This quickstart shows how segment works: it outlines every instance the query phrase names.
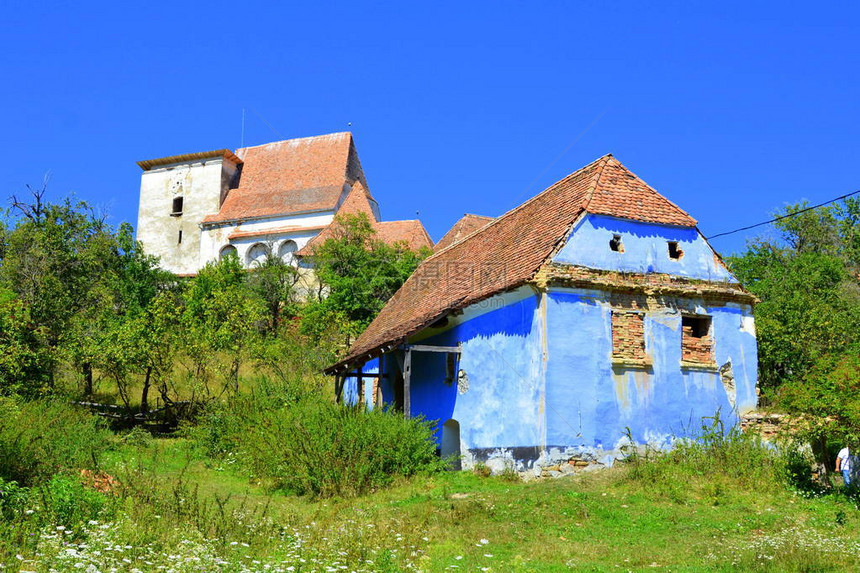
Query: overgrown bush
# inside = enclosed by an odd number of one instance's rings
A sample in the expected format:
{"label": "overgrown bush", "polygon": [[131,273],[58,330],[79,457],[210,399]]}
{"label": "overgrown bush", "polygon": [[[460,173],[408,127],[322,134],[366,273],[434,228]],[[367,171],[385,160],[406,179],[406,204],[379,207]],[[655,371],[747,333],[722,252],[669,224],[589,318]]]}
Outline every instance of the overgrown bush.
{"label": "overgrown bush", "polygon": [[85,411],[60,401],[32,401],[19,404],[3,398],[0,402],[2,413],[0,417],[0,478],[28,486],[46,482],[56,473],[64,471],[74,473],[82,469],[96,469],[100,455],[109,447],[110,434],[98,418]]}
{"label": "overgrown bush", "polygon": [[420,418],[407,418],[397,413],[378,410],[369,411],[335,404],[316,394],[276,397],[262,390],[248,396],[236,398],[228,404],[211,408],[196,434],[198,442],[211,454],[229,455],[236,459],[257,477],[269,479],[275,487],[301,494],[326,497],[359,495],[390,483],[395,476],[407,476],[445,468],[447,464],[436,455],[433,424]]}
{"label": "overgrown bush", "polygon": [[677,440],[670,451],[648,450],[645,454],[634,453],[627,457],[628,472],[626,479],[648,483],[655,492],[659,492],[678,503],[685,503],[692,494],[712,498],[713,504],[718,504],[727,490],[724,486],[728,482],[745,487],[771,491],[793,485],[789,476],[798,474],[797,456],[790,455],[794,448],[781,450],[762,442],[758,435],[742,433],[737,426],[726,431],[720,418],[717,414],[712,418],[704,420],[700,431],[694,439]]}
{"label": "overgrown bush", "polygon": [[48,523],[70,527],[75,527],[100,518],[109,517],[115,503],[110,496],[84,485],[80,477],[62,474],[58,474],[38,490],[46,515],[45,519]]}

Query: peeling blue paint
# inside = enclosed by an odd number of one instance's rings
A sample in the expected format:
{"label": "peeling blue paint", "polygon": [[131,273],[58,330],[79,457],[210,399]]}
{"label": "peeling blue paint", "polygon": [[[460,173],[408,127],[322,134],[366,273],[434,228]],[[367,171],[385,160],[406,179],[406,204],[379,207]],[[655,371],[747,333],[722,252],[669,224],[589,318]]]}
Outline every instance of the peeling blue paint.
{"label": "peeling blue paint", "polygon": [[[465,468],[477,460],[514,465],[518,469],[549,466],[572,457],[611,464],[631,436],[636,444],[668,447],[674,439],[696,436],[705,420],[718,412],[729,428],[738,422],[738,414],[756,408],[757,354],[752,310],[749,305],[707,302],[697,299],[643,298],[645,350],[650,362],[634,366],[612,362],[612,296],[608,291],[525,287],[491,298],[448,317],[447,327],[424,330],[408,342],[441,346],[460,346],[461,354],[452,373],[444,353],[412,351],[411,412],[437,422],[439,427],[453,418],[458,423]],[[657,272],[699,279],[736,282],[696,230],[654,225],[590,215],[580,221],[554,262],[628,272]],[[710,316],[715,364],[695,367],[682,362],[682,313]],[[401,403],[403,350],[396,350],[365,366],[385,374],[380,384],[385,404]],[[669,258],[666,241],[677,241],[684,254],[677,262]],[[624,253],[612,252],[608,243],[614,234],[621,234]]]}
{"label": "peeling blue paint", "polygon": [[[554,258],[554,262],[584,266],[597,269],[645,273],[662,273],[704,280],[738,282],[717,259],[714,252],[697,229],[649,224],[628,220],[589,214],[576,225],[565,244]],[[677,242],[684,255],[679,260],[669,258],[668,241]],[[620,235],[623,252],[615,252],[608,245],[615,235]]]}

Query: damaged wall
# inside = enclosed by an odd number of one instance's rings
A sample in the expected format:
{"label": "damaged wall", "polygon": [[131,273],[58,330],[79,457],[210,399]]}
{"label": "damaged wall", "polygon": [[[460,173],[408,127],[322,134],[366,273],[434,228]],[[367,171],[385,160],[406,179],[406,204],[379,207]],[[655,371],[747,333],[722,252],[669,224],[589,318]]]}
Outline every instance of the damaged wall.
{"label": "damaged wall", "polygon": [[[589,214],[579,221],[566,242],[554,258],[554,262],[578,265],[598,269],[646,273],[662,273],[685,277],[716,281],[737,282],[712,249],[696,229],[658,225]],[[681,253],[678,259],[669,258],[669,241],[677,243]],[[610,243],[617,234],[620,238],[619,250],[612,250]]]}
{"label": "damaged wall", "polygon": [[[627,427],[635,443],[666,447],[676,438],[695,436],[706,419],[719,411],[728,428],[738,423],[739,415],[756,407],[757,357],[751,295],[742,290],[696,230],[621,221],[607,217],[586,216],[555,258],[555,263],[536,275],[533,283],[450,314],[443,325],[422,331],[408,342],[444,346],[463,345],[454,376],[441,353],[412,352],[412,413],[439,422],[439,445],[451,442],[445,433],[455,419],[465,468],[481,460],[498,472],[507,467],[558,472],[592,463],[611,464],[627,445]],[[381,360],[383,399],[396,404],[403,350],[386,353]],[[667,241],[677,241],[681,257],[671,261]],[[594,287],[574,286],[592,280]]]}

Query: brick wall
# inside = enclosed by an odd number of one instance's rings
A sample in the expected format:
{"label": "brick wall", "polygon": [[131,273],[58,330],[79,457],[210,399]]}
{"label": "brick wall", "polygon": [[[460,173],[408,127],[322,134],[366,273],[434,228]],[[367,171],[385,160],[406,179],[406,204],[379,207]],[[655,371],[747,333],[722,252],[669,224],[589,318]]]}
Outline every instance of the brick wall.
{"label": "brick wall", "polygon": [[645,350],[644,325],[644,314],[633,312],[622,312],[612,311],[612,354],[614,358],[645,361],[647,357]]}

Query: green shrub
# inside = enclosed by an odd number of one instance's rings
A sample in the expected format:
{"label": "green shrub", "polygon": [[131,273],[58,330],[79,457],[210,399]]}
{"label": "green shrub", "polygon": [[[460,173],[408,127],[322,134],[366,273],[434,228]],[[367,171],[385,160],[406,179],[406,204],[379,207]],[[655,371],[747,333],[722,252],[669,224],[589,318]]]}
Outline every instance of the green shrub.
{"label": "green shrub", "polygon": [[0,478],[0,518],[7,521],[14,519],[20,512],[24,510],[29,499],[29,490],[20,486],[14,481],[6,481]]}
{"label": "green shrub", "polygon": [[448,464],[437,457],[432,424],[420,418],[407,418],[397,413],[340,406],[312,394],[291,400],[262,395],[257,402],[244,397],[238,398],[227,405],[210,409],[197,433],[198,441],[208,452],[233,455],[257,477],[270,479],[275,487],[313,496],[352,496],[361,494],[390,483],[395,476],[408,476],[423,472],[439,470]]}
{"label": "green shrub", "polygon": [[75,527],[101,517],[111,509],[113,500],[109,496],[84,485],[79,477],[57,474],[48,482],[41,487],[40,491],[45,512],[49,523],[69,527]]}
{"label": "green shrub", "polygon": [[98,418],[83,410],[59,401],[32,401],[20,404],[17,408],[4,407],[6,415],[0,417],[0,478],[13,481],[25,486],[35,485],[49,480],[55,474],[62,471],[75,472],[81,469],[94,469],[100,456],[109,447],[110,433]]}

